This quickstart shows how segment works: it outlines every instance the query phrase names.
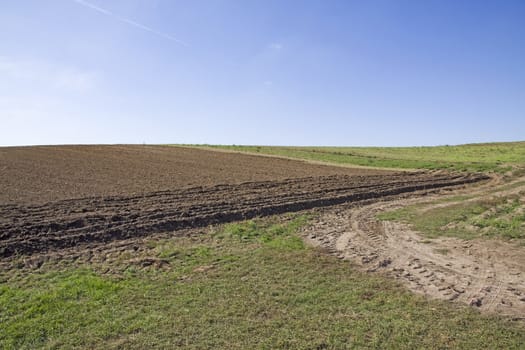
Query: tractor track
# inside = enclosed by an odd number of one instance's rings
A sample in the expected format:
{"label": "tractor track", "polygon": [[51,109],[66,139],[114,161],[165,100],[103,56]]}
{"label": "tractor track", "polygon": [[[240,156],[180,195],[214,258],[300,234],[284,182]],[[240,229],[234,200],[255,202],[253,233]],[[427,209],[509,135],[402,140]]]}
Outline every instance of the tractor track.
{"label": "tractor track", "polygon": [[[413,291],[433,298],[463,303],[475,307],[484,312],[495,313],[517,320],[522,320],[525,313],[525,262],[521,248],[506,242],[482,240],[463,240],[456,238],[442,238],[426,239],[408,225],[400,222],[382,221],[376,218],[379,213],[425,202],[432,199],[416,195],[402,198],[391,198],[370,203],[358,203],[354,206],[342,206],[325,209],[312,225],[304,229],[303,236],[310,244],[323,248],[340,259],[347,260],[366,271],[384,273],[400,281]],[[476,199],[498,195],[517,193],[525,189],[524,185],[507,190],[497,190],[497,178],[492,180],[475,189],[469,189],[466,193],[479,195]],[[439,203],[434,207],[441,207],[447,204]]]}

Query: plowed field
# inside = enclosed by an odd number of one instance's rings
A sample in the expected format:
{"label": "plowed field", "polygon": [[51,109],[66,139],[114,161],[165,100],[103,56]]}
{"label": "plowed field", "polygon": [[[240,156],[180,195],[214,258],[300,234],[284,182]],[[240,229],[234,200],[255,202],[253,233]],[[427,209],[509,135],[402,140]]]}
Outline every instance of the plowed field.
{"label": "plowed field", "polygon": [[22,203],[33,204],[65,199],[99,196],[143,194],[156,191],[180,189],[199,186],[211,186],[219,184],[237,184],[250,181],[269,181],[311,176],[324,176],[341,174],[354,175],[385,174],[385,172],[373,170],[342,168],[311,164],[299,161],[211,151],[191,148],[160,146],[117,145],[106,146],[49,146],[0,148],[0,204],[11,203]]}
{"label": "plowed field", "polygon": [[393,173],[322,166],[287,160],[173,147],[117,146],[60,146],[52,147],[2,148],[2,180],[0,210],[0,257],[62,249],[85,243],[100,243],[192,228],[262,216],[373,199],[418,191],[465,184],[483,179],[481,175],[438,173]]}

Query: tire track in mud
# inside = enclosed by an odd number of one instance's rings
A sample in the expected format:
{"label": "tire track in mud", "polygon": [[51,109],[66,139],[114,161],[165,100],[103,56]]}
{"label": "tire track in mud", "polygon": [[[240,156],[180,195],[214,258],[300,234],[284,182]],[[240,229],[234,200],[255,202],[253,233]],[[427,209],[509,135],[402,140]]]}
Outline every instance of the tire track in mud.
{"label": "tire track in mud", "polygon": [[21,254],[28,254],[71,247],[85,243],[100,243],[145,236],[155,233],[168,232],[271,215],[373,199],[418,191],[461,185],[487,179],[484,175],[472,174],[428,173],[422,172],[364,176],[335,175],[331,176],[299,178],[277,181],[250,182],[237,185],[218,185],[210,187],[198,187],[181,190],[155,192],[136,196],[93,197],[51,202],[40,205],[0,205],[0,256],[5,257]]}
{"label": "tire track in mud", "polygon": [[[396,199],[351,207],[341,206],[324,210],[314,223],[303,232],[305,239],[314,245],[322,247],[339,258],[348,260],[365,270],[371,272],[383,272],[401,281],[412,291],[439,299],[465,303],[486,312],[497,313],[515,319],[524,319],[525,311],[525,259],[521,248],[506,242],[479,240],[467,241],[455,238],[439,238],[428,240],[422,237],[406,224],[388,221],[381,222],[375,217],[380,213],[429,200],[416,196],[410,198]],[[525,186],[515,189],[501,192],[497,194],[511,193],[522,190]],[[482,185],[481,191],[494,188],[492,184]]]}

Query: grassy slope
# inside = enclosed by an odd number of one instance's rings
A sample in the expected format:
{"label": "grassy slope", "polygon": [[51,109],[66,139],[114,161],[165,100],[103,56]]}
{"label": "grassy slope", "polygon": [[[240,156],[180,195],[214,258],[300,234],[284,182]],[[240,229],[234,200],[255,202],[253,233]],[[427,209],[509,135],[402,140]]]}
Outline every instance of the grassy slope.
{"label": "grassy slope", "polygon": [[453,146],[421,147],[288,147],[266,146],[206,146],[217,148],[289,157],[310,160],[321,161],[339,164],[408,169],[443,169],[473,171],[496,171],[501,172],[509,170],[513,165],[523,165],[525,161],[525,142],[476,144]]}
{"label": "grassy slope", "polygon": [[273,222],[273,218],[228,225],[223,229],[198,238],[175,238],[149,241],[150,254],[168,260],[172,269],[135,268],[122,261],[122,273],[115,275],[100,274],[105,266],[45,265],[39,273],[28,274],[14,269],[1,275],[4,282],[0,287],[0,349],[67,348],[124,348],[129,349],[185,347],[197,349],[210,348],[239,349],[258,348],[273,349],[414,348],[437,349],[453,348],[470,349],[493,348],[518,349],[525,343],[524,326],[492,317],[482,316],[473,309],[452,304],[425,300],[408,292],[391,280],[364,274],[349,268],[348,264],[304,246],[294,232],[307,220],[301,215],[283,223]]}

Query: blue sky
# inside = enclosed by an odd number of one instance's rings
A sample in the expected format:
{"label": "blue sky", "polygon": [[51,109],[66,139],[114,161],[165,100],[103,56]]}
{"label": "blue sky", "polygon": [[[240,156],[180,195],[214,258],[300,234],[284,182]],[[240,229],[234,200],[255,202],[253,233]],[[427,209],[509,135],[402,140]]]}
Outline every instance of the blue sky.
{"label": "blue sky", "polygon": [[454,144],[476,142],[525,140],[525,1],[439,0],[302,1],[264,0],[190,0],[0,0],[0,145],[87,143],[174,143],[389,146]]}

